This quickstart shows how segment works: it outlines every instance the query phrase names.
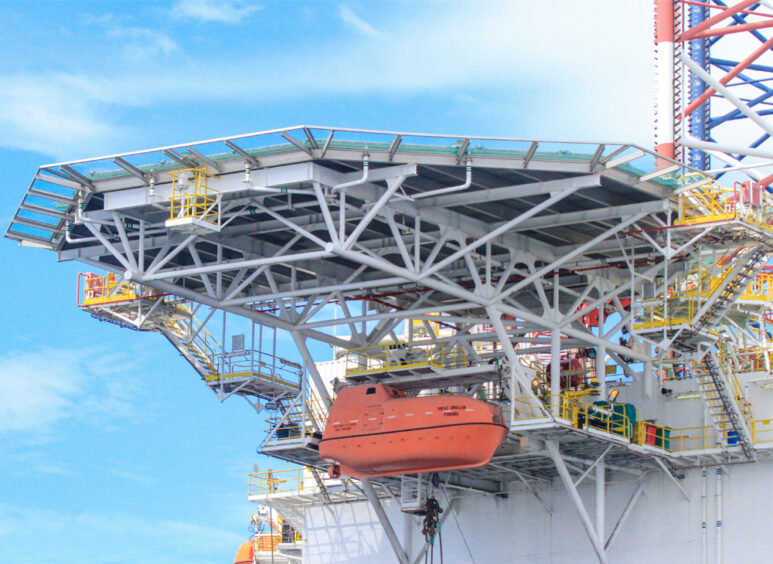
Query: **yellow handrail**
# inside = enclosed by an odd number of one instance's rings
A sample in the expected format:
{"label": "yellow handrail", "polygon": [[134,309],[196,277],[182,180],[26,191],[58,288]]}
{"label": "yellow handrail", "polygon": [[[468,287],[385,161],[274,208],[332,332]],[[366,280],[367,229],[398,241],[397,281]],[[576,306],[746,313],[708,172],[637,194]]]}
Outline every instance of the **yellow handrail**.
{"label": "yellow handrail", "polygon": [[364,347],[348,350],[346,358],[346,374],[350,376],[381,372],[398,369],[416,368],[430,366],[437,368],[449,368],[467,365],[467,352],[458,347],[423,341],[410,342]]}
{"label": "yellow handrail", "polygon": [[[170,220],[183,219],[196,219],[209,222],[217,225],[219,218],[218,198],[208,195],[212,189],[208,187],[207,180],[210,176],[206,167],[192,168],[169,172],[173,179],[172,186],[172,194],[170,198]],[[193,174],[192,183],[187,182],[189,174]]]}
{"label": "yellow handrail", "polygon": [[[318,489],[319,485],[308,467],[279,470],[271,470],[249,474],[248,493],[250,497],[271,495],[285,493],[306,493]],[[340,479],[331,479],[325,472],[319,472],[319,476],[324,485],[335,485],[340,484]]]}

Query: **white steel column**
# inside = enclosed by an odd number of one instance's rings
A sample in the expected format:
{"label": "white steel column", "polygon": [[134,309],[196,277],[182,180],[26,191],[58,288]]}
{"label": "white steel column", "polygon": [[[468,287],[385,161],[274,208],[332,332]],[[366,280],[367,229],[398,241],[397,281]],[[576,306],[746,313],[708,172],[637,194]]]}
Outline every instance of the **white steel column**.
{"label": "white steel column", "polygon": [[545,442],[547,449],[554,463],[567,492],[573,501],[579,515],[581,521],[600,563],[603,564],[608,564],[604,546],[596,531],[571,477],[565,463],[560,454],[558,445],[555,441],[549,440]]}
{"label": "white steel column", "polygon": [[606,465],[604,460],[600,460],[596,466],[596,477],[595,481],[596,497],[595,501],[596,503],[595,515],[596,519],[596,530],[598,537],[600,543],[604,543],[605,537],[605,491]]}
{"label": "white steel column", "polygon": [[559,416],[560,406],[560,383],[561,361],[561,349],[560,345],[561,333],[557,320],[560,315],[559,306],[559,279],[558,275],[554,275],[553,280],[553,302],[554,324],[551,334],[550,395],[550,401],[551,411],[554,416]]}
{"label": "white steel column", "polygon": [[603,303],[599,308],[599,326],[598,335],[602,342],[597,346],[596,363],[596,378],[598,382],[600,400],[606,400],[607,396],[606,391],[606,347],[603,341],[604,337],[604,333],[603,329],[605,318],[605,306]]}
{"label": "white steel column", "polygon": [[295,331],[291,332],[294,341],[304,361],[307,370],[313,381],[319,395],[328,408],[332,405],[332,401],[315,363],[306,345],[306,338]]}
{"label": "white steel column", "polygon": [[396,555],[397,559],[400,564],[409,564],[409,559],[400,543],[394,530],[374,490],[369,478],[361,478],[361,484],[362,488],[375,511]]}

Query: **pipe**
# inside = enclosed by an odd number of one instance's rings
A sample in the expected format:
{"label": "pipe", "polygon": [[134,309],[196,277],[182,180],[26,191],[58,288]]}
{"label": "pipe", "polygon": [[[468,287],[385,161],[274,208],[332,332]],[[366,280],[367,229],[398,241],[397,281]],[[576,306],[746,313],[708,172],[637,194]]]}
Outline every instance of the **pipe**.
{"label": "pipe", "polygon": [[715,496],[716,500],[716,558],[715,560],[716,564],[722,564],[722,485],[722,470],[720,466],[716,470],[716,492]]}
{"label": "pipe", "polygon": [[349,187],[359,185],[364,183],[368,180],[369,176],[369,155],[366,153],[363,157],[363,174],[359,179],[334,186],[332,189],[332,193],[336,193]]}
{"label": "pipe", "polygon": [[701,560],[702,564],[707,564],[707,472],[704,467],[702,470],[702,491],[701,495],[702,505],[701,512],[702,510],[702,522],[701,529],[702,527],[701,540],[701,554],[702,556]]}
{"label": "pipe", "polygon": [[464,190],[470,187],[472,182],[472,168],[470,159],[467,159],[466,164],[466,179],[464,183],[459,185],[437,189],[417,194],[409,197],[412,200],[416,200],[448,193]]}

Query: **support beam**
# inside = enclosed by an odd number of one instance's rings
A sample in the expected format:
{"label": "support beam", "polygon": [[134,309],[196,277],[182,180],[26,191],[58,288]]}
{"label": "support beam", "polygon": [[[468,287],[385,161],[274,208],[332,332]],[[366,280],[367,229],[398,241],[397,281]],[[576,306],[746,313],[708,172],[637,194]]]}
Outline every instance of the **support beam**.
{"label": "support beam", "polygon": [[550,455],[553,460],[560,477],[567,491],[574,503],[577,511],[598,559],[601,564],[608,564],[605,549],[599,537],[575,486],[573,481],[564,461],[561,456],[558,445],[555,441],[550,440],[546,442],[546,446]]}
{"label": "support beam", "polygon": [[607,551],[611,546],[620,530],[635,506],[643,490],[646,474],[644,474],[639,480],[636,488],[616,523],[604,546]]}
{"label": "support beam", "polygon": [[304,361],[307,370],[322,400],[329,409],[332,404],[332,401],[322,378],[306,344],[306,338],[296,331],[290,331],[293,339]]}
{"label": "support beam", "polygon": [[400,564],[409,564],[408,556],[405,552],[374,490],[370,478],[361,478],[361,484],[362,488],[377,515],[380,522]]}

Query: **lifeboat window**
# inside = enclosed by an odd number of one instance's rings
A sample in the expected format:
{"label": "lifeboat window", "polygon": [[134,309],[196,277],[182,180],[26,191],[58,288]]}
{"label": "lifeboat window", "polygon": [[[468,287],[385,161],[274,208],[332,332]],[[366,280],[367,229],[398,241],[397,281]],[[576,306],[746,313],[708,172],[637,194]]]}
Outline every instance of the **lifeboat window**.
{"label": "lifeboat window", "polygon": [[366,395],[375,394],[376,392],[376,388],[374,387],[368,387],[366,391]]}
{"label": "lifeboat window", "polygon": [[393,396],[399,396],[399,394],[397,390],[393,390],[392,392]]}

